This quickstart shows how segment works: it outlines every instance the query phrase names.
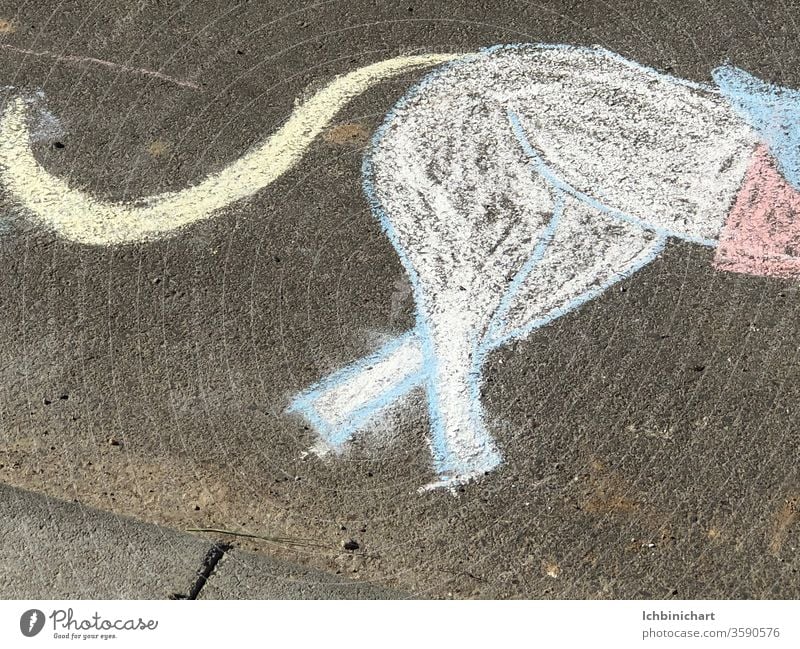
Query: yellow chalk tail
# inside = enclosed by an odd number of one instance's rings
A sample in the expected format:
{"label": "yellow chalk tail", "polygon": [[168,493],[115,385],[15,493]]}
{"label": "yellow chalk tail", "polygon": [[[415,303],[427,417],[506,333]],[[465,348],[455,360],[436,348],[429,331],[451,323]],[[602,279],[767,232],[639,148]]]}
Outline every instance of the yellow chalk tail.
{"label": "yellow chalk tail", "polygon": [[431,54],[399,57],[368,65],[338,77],[296,108],[284,125],[263,143],[219,172],[184,190],[151,196],[139,201],[139,205],[99,200],[82,191],[70,187],[62,180],[47,172],[34,158],[26,116],[26,103],[20,98],[11,101],[0,122],[0,180],[12,199],[62,236],[72,241],[93,245],[109,245],[151,240],[208,217],[214,212],[254,193],[267,186],[297,164],[313,141],[349,101],[378,83],[408,71],[437,65],[465,56],[461,54]]}

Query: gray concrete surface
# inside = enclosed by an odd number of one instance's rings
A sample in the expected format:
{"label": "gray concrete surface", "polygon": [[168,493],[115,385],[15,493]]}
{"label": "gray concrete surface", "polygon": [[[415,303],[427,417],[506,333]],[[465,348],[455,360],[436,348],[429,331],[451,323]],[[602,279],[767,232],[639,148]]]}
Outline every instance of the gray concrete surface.
{"label": "gray concrete surface", "polygon": [[[22,490],[0,486],[0,545],[3,549],[3,559],[0,565],[0,599],[182,599],[194,592],[195,597],[217,599],[395,599],[402,595],[374,585],[358,583],[253,553],[228,548],[212,566],[206,560],[211,550],[225,544],[221,539],[217,544],[199,537],[93,509],[80,504],[61,501]],[[207,578],[200,578],[205,566],[208,570]]]}
{"label": "gray concrete surface", "polygon": [[77,503],[69,503],[21,490],[0,486],[0,545],[3,549],[3,559],[0,568],[0,599],[164,599],[176,593],[186,593],[195,580],[195,575],[212,543],[200,538],[95,510]]}
{"label": "gray concrete surface", "polygon": [[[430,597],[655,598],[800,597],[798,426],[798,284],[713,271],[711,250],[671,244],[660,260],[601,298],[489,359],[484,400],[506,464],[456,497],[444,492],[418,494],[416,488],[432,479],[424,406],[412,399],[339,458],[323,460],[303,454],[315,441],[313,429],[283,412],[293,394],[412,325],[412,303],[401,264],[360,193],[362,146],[390,106],[419,76],[411,73],[364,94],[336,117],[343,129],[320,139],[300,165],[270,188],[165,241],[107,249],[66,243],[29,220],[7,201],[2,203],[0,296],[0,482],[177,529],[202,526],[311,539],[317,546],[269,551],[305,566]],[[10,22],[1,44],[120,62],[192,81],[197,89],[118,69],[3,50],[0,84],[44,96],[42,107],[58,119],[58,129],[42,129],[35,153],[46,168],[104,197],[122,198],[181,188],[238,156],[275,129],[291,112],[296,98],[355,66],[411,51],[466,50],[511,41],[597,44],[680,77],[708,81],[713,67],[727,60],[773,82],[800,87],[799,14],[788,2],[614,2],[335,1],[288,9],[285,2],[102,3],[80,0],[66,4],[40,1],[0,5],[0,16]],[[254,570],[243,563],[229,574],[251,593]],[[87,583],[77,564],[62,571],[62,584]],[[26,544],[28,565],[46,555]],[[154,589],[163,594],[174,586],[166,576]],[[341,544],[352,538],[360,549],[343,553]],[[181,552],[178,566],[196,568]]]}

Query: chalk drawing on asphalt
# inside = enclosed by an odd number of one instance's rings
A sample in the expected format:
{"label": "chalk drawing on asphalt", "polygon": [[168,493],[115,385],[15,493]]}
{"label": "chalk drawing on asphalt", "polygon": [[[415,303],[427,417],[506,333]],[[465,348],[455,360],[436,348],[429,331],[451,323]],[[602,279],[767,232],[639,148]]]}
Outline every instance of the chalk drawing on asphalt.
{"label": "chalk drawing on asphalt", "polygon": [[715,266],[723,270],[784,277],[799,277],[800,141],[800,93],[767,84],[730,65],[713,70],[714,84],[700,84],[665,75],[597,47],[512,45],[493,47],[478,53],[400,57],[361,68],[338,78],[300,105],[275,135],[221,171],[184,190],[150,197],[136,204],[104,202],[69,186],[45,171],[33,156],[23,102],[11,101],[0,123],[0,178],[7,193],[42,223],[69,239],[85,244],[113,245],[167,236],[270,184],[297,163],[310,144],[347,102],[378,82],[409,70],[438,66],[400,100],[373,137],[363,162],[363,186],[370,206],[394,246],[411,282],[416,308],[416,326],[371,355],[324,378],[294,398],[288,409],[313,423],[324,450],[341,451],[355,434],[414,388],[427,396],[431,451],[437,478],[429,487],[453,486],[485,474],[501,462],[501,454],[489,432],[481,397],[483,366],[490,351],[526,336],[587,302],[657,258],[669,238],[716,248]]}
{"label": "chalk drawing on asphalt", "polygon": [[25,102],[19,99],[11,99],[0,122],[0,182],[11,196],[41,222],[67,239],[90,245],[113,245],[156,239],[207,218],[215,212],[264,188],[297,164],[308,147],[346,103],[378,82],[407,71],[447,61],[456,55],[421,55],[397,58],[364,67],[337,78],[298,107],[283,126],[264,142],[219,172],[186,189],[143,198],[135,204],[100,200],[67,184],[41,167],[31,149]]}

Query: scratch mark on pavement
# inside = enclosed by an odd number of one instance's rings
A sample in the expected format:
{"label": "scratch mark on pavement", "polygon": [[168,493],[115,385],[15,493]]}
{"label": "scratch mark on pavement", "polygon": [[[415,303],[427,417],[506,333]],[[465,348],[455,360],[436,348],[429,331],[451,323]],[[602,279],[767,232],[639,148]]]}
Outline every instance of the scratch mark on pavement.
{"label": "scratch mark on pavement", "polygon": [[61,62],[72,63],[83,65],[97,65],[109,68],[155,78],[180,86],[199,90],[200,86],[193,82],[173,77],[157,71],[144,68],[139,68],[96,58],[76,55],[61,55],[47,50],[39,51],[21,48],[6,44],[0,44],[0,49],[19,54],[48,58]]}

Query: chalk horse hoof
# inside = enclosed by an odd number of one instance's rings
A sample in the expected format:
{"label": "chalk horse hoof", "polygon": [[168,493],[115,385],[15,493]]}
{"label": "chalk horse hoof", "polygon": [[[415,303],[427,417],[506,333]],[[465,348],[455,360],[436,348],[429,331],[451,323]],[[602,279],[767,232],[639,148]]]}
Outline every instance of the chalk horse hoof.
{"label": "chalk horse hoof", "polygon": [[475,468],[468,470],[462,470],[462,472],[453,474],[440,474],[437,479],[418,488],[417,493],[423,493],[441,489],[447,489],[454,495],[458,495],[458,488],[485,476],[499,465],[501,461],[501,457],[498,453],[491,451],[475,463]]}

